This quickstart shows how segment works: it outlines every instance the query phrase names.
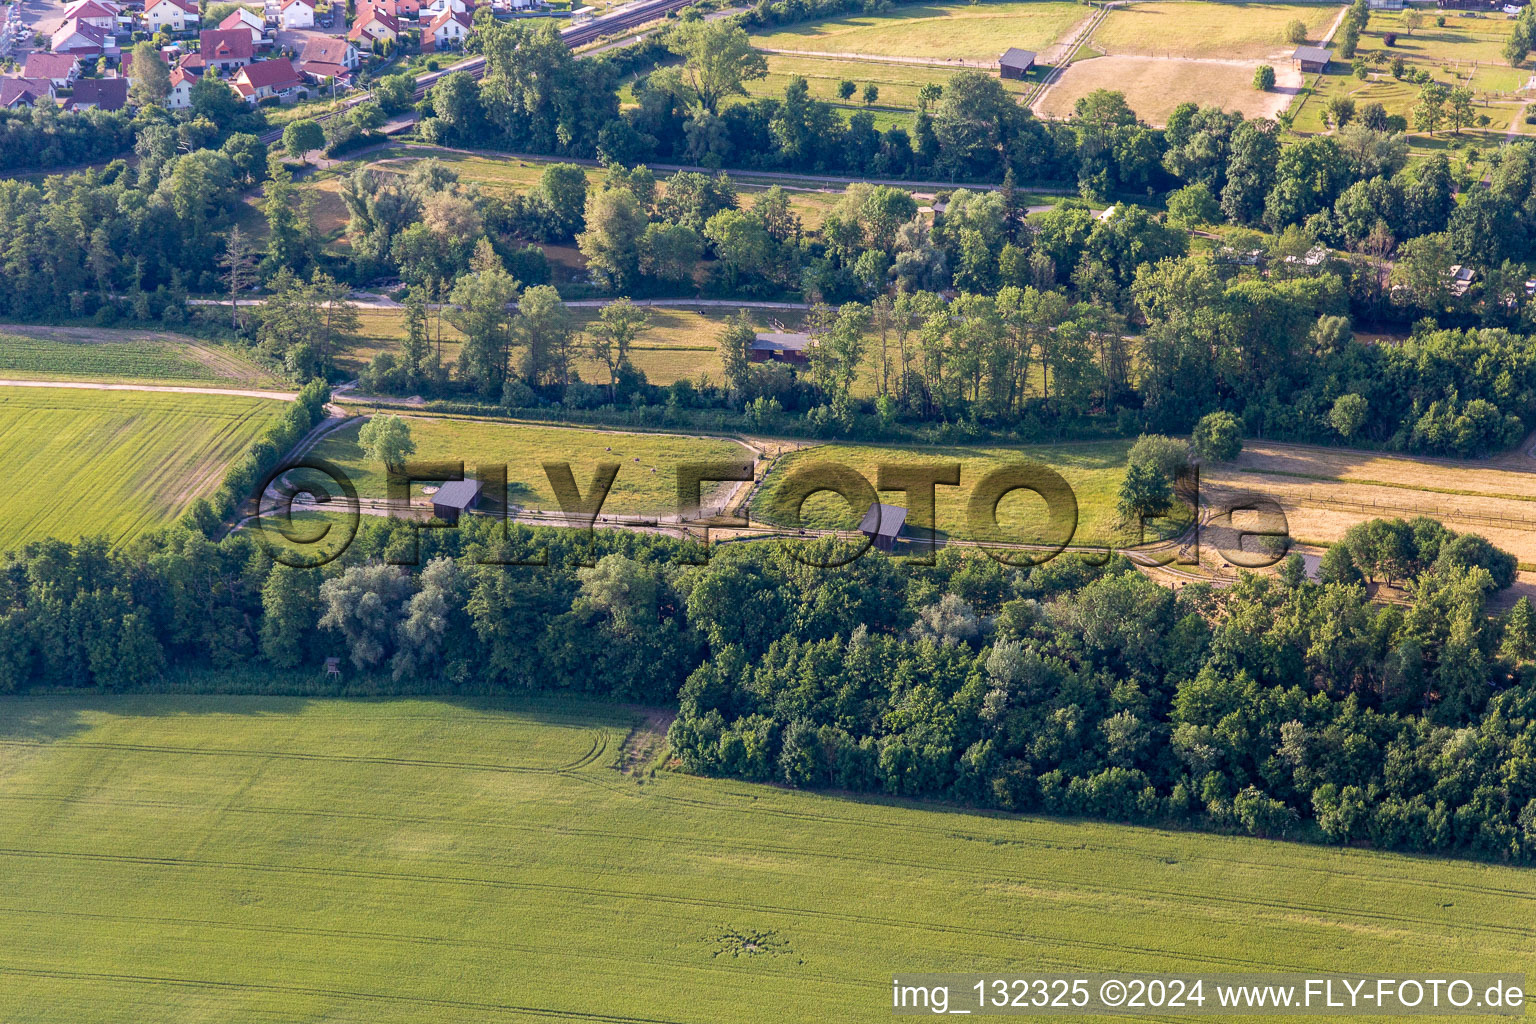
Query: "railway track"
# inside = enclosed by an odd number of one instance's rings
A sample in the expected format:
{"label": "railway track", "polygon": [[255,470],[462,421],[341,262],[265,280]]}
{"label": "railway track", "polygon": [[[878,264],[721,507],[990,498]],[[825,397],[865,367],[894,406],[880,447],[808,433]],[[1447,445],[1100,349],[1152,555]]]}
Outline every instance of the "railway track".
{"label": "railway track", "polygon": [[[581,25],[570,25],[560,31],[561,38],[573,49],[590,43],[604,36],[641,26],[689,5],[694,0],[639,0]],[[430,88],[445,76],[457,72],[466,72],[477,81],[485,75],[485,57],[476,55],[446,68],[417,76],[412,102],[419,102]],[[346,112],[358,104],[372,99],[372,91],[367,91],[348,98],[339,108],[316,116],[314,120],[324,122]],[[261,142],[270,145],[280,140],[283,130],[277,129],[260,135]],[[410,120],[416,120],[413,111]]]}

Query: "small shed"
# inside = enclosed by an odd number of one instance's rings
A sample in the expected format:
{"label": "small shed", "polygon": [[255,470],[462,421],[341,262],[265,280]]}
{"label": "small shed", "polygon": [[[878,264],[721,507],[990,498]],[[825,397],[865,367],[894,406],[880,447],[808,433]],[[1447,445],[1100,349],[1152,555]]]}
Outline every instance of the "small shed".
{"label": "small shed", "polygon": [[810,334],[779,332],[762,332],[756,334],[748,357],[753,362],[779,361],[801,364],[808,362],[808,350],[812,341]]}
{"label": "small shed", "polygon": [[891,551],[903,532],[908,509],[876,502],[872,504],[862,519],[859,526],[860,532],[871,539],[875,547],[883,551]]}
{"label": "small shed", "polygon": [[1029,71],[1034,67],[1037,53],[1013,47],[1003,53],[999,59],[1000,74],[1003,79],[1024,79]]}
{"label": "small shed", "polygon": [[432,497],[433,515],[449,524],[457,524],[462,512],[476,508],[481,497],[481,483],[473,480],[447,481]]}
{"label": "small shed", "polygon": [[1293,54],[1292,59],[1303,73],[1316,73],[1325,71],[1332,57],[1332,51],[1322,47],[1304,45],[1297,47]]}

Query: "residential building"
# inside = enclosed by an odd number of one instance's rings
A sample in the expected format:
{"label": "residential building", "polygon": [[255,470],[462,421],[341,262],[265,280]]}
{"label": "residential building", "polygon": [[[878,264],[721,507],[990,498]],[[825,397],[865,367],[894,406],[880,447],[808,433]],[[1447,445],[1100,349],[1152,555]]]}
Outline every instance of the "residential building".
{"label": "residential building", "polygon": [[99,0],[78,0],[65,9],[63,22],[74,21],[84,23],[107,32],[115,34],[118,27],[118,19],[122,12],[116,4]]}
{"label": "residential building", "polygon": [[50,48],[55,53],[68,53],[80,56],[95,56],[116,57],[120,52],[114,32],[102,29],[88,23],[67,19],[51,37]]}
{"label": "residential building", "polygon": [[33,52],[26,57],[23,75],[28,78],[45,78],[51,80],[56,88],[67,88],[80,74],[80,63],[78,57],[71,54],[62,54],[39,52]]}
{"label": "residential building", "polygon": [[149,0],[144,11],[145,25],[150,32],[155,33],[163,31],[171,33],[181,33],[196,28],[200,20],[199,6],[186,0]]}
{"label": "residential building", "polygon": [[422,9],[419,0],[359,0],[357,7],[357,12],[360,17],[364,12],[364,8],[372,8],[383,12],[393,17],[400,22],[418,20],[421,16]]}
{"label": "residential building", "polygon": [[185,109],[191,106],[190,91],[198,79],[189,71],[179,66],[172,69],[170,73],[170,89],[165,102],[167,107],[174,110]]}
{"label": "residential building", "polygon": [[374,42],[382,41],[395,42],[400,35],[400,23],[396,18],[376,8],[370,7],[359,13],[349,34],[348,39],[360,44],[371,47]]}
{"label": "residential building", "polygon": [[249,8],[239,7],[220,22],[217,28],[226,31],[243,29],[250,32],[253,48],[263,42],[266,30],[266,24],[263,18],[253,13]]}
{"label": "residential building", "polygon": [[200,52],[202,65],[207,68],[215,68],[225,74],[251,63],[253,59],[253,47],[250,33],[243,28],[226,30],[222,29],[204,30],[200,33]]}
{"label": "residential building", "polygon": [[360,56],[356,47],[346,40],[328,36],[320,36],[309,39],[299,57],[298,70],[302,75],[318,84],[324,84],[328,79],[343,87],[350,87],[354,73],[360,62]]}
{"label": "residential building", "polygon": [[456,49],[462,46],[473,28],[468,15],[447,9],[437,15],[423,27],[421,44],[423,51],[438,51]]}
{"label": "residential building", "polygon": [[312,0],[282,0],[279,9],[279,16],[278,23],[281,28],[291,30],[313,28],[315,23],[315,11]]}
{"label": "residential building", "polygon": [[65,108],[71,110],[98,109],[105,111],[114,111],[124,109],[128,100],[129,82],[126,77],[80,79],[75,84],[73,94],[64,104]]}
{"label": "residential building", "polygon": [[273,97],[286,101],[294,98],[297,91],[305,84],[291,62],[286,57],[255,62],[242,67],[231,80],[230,86],[249,103],[255,104]]}
{"label": "residential building", "polygon": [[331,36],[316,36],[309,39],[301,52],[299,60],[301,65],[310,62],[332,65],[337,65],[350,69],[356,69],[360,62],[360,55],[357,47],[347,40]]}
{"label": "residential building", "polygon": [[55,99],[55,93],[52,81],[46,78],[0,77],[0,108],[9,109],[24,107],[31,107],[44,98]]}

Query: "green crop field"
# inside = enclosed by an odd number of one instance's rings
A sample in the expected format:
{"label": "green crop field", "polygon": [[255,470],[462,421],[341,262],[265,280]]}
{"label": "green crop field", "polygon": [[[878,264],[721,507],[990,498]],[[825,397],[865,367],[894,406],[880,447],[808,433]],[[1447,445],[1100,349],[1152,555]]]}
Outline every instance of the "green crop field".
{"label": "green crop field", "polygon": [[886,11],[825,20],[781,29],[754,37],[755,45],[769,49],[951,60],[995,61],[1009,46],[1042,52],[1091,13],[1079,4],[1056,2],[984,2],[971,4],[938,4],[906,5]]}
{"label": "green crop field", "polygon": [[[568,462],[581,493],[587,494],[597,464],[617,461],[621,466],[602,512],[669,515],[677,510],[676,467],[682,462],[716,460],[751,461],[751,452],[741,444],[724,439],[558,427],[468,419],[416,416],[407,419],[416,449],[413,460],[463,462],[470,477],[478,464],[507,466],[510,502],[525,507],[552,510],[560,508],[542,467],[545,462]],[[314,450],[315,456],[336,464],[348,473],[362,498],[385,499],[388,484],[384,466],[367,460],[356,441],[363,419],[327,437]]]}
{"label": "green crop field", "polygon": [[[1072,544],[1124,543],[1126,539],[1115,525],[1117,496],[1124,474],[1129,441],[1006,447],[950,446],[899,447],[824,444],[787,454],[777,460],[751,501],[752,518],[777,525],[793,525],[785,484],[795,473],[814,473],[815,465],[831,462],[857,470],[873,487],[881,464],[911,464],[960,463],[961,474],[959,487],[939,487],[936,492],[937,527],[941,533],[958,540],[976,540],[966,523],[968,498],[979,480],[1002,465],[1026,462],[1042,465],[1060,474],[1073,490],[1078,508],[1078,523]],[[997,510],[997,519],[1007,538],[1028,543],[1061,537],[1046,531],[1045,501],[1023,490],[1004,498]],[[852,511],[842,497],[824,491],[808,499],[800,515],[804,526],[819,529],[852,529],[865,510]],[[887,502],[907,506],[898,491],[881,495]]]}
{"label": "green crop field", "polygon": [[281,401],[229,396],[0,386],[0,459],[8,486],[0,492],[0,551],[49,536],[68,540],[98,534],[120,543],[172,520],[196,498],[217,488],[228,466],[285,407]]}
{"label": "green crop field", "polygon": [[821,795],[671,774],[625,776],[612,768],[637,714],[576,702],[353,701],[264,698],[71,696],[0,700],[0,875],[3,879],[0,1004],[7,1022],[91,1024],[252,1021],[432,1024],[574,1020],[711,1024],[890,1020],[890,975],[903,971],[1301,971],[1443,975],[1459,971],[1536,971],[1531,917],[1536,874],[1509,867],[1111,825],[981,814],[900,802]]}
{"label": "green crop field", "polygon": [[269,375],[239,353],[185,337],[140,331],[6,326],[0,328],[0,377],[20,379],[132,381],[193,385],[215,385],[233,382],[245,385],[272,383]]}
{"label": "green crop field", "polygon": [[[1336,4],[1254,3],[1219,3],[1202,0],[1161,0],[1114,8],[1093,34],[1092,43],[1111,54],[1172,57],[1255,59],[1280,53],[1289,54],[1295,45],[1285,42],[1284,27],[1293,20],[1300,20],[1308,27],[1308,39],[1318,43],[1340,10]],[[1370,24],[1375,27],[1375,13]]]}

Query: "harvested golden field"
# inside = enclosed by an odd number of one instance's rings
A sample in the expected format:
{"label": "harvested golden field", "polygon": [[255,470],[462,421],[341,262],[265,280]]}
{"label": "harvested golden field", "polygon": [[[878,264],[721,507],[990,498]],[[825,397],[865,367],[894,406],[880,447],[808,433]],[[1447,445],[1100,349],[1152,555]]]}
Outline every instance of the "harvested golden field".
{"label": "harvested golden field", "polygon": [[1071,65],[1034,105],[1036,112],[1052,117],[1071,117],[1076,100],[1100,88],[1123,92],[1129,105],[1141,119],[1155,126],[1162,125],[1179,104],[1190,101],[1241,112],[1246,118],[1272,117],[1290,103],[1301,83],[1301,76],[1286,63],[1274,64],[1277,84],[1271,91],[1256,91],[1252,85],[1255,70],[1263,61],[1170,59],[1115,54],[1082,60]]}

